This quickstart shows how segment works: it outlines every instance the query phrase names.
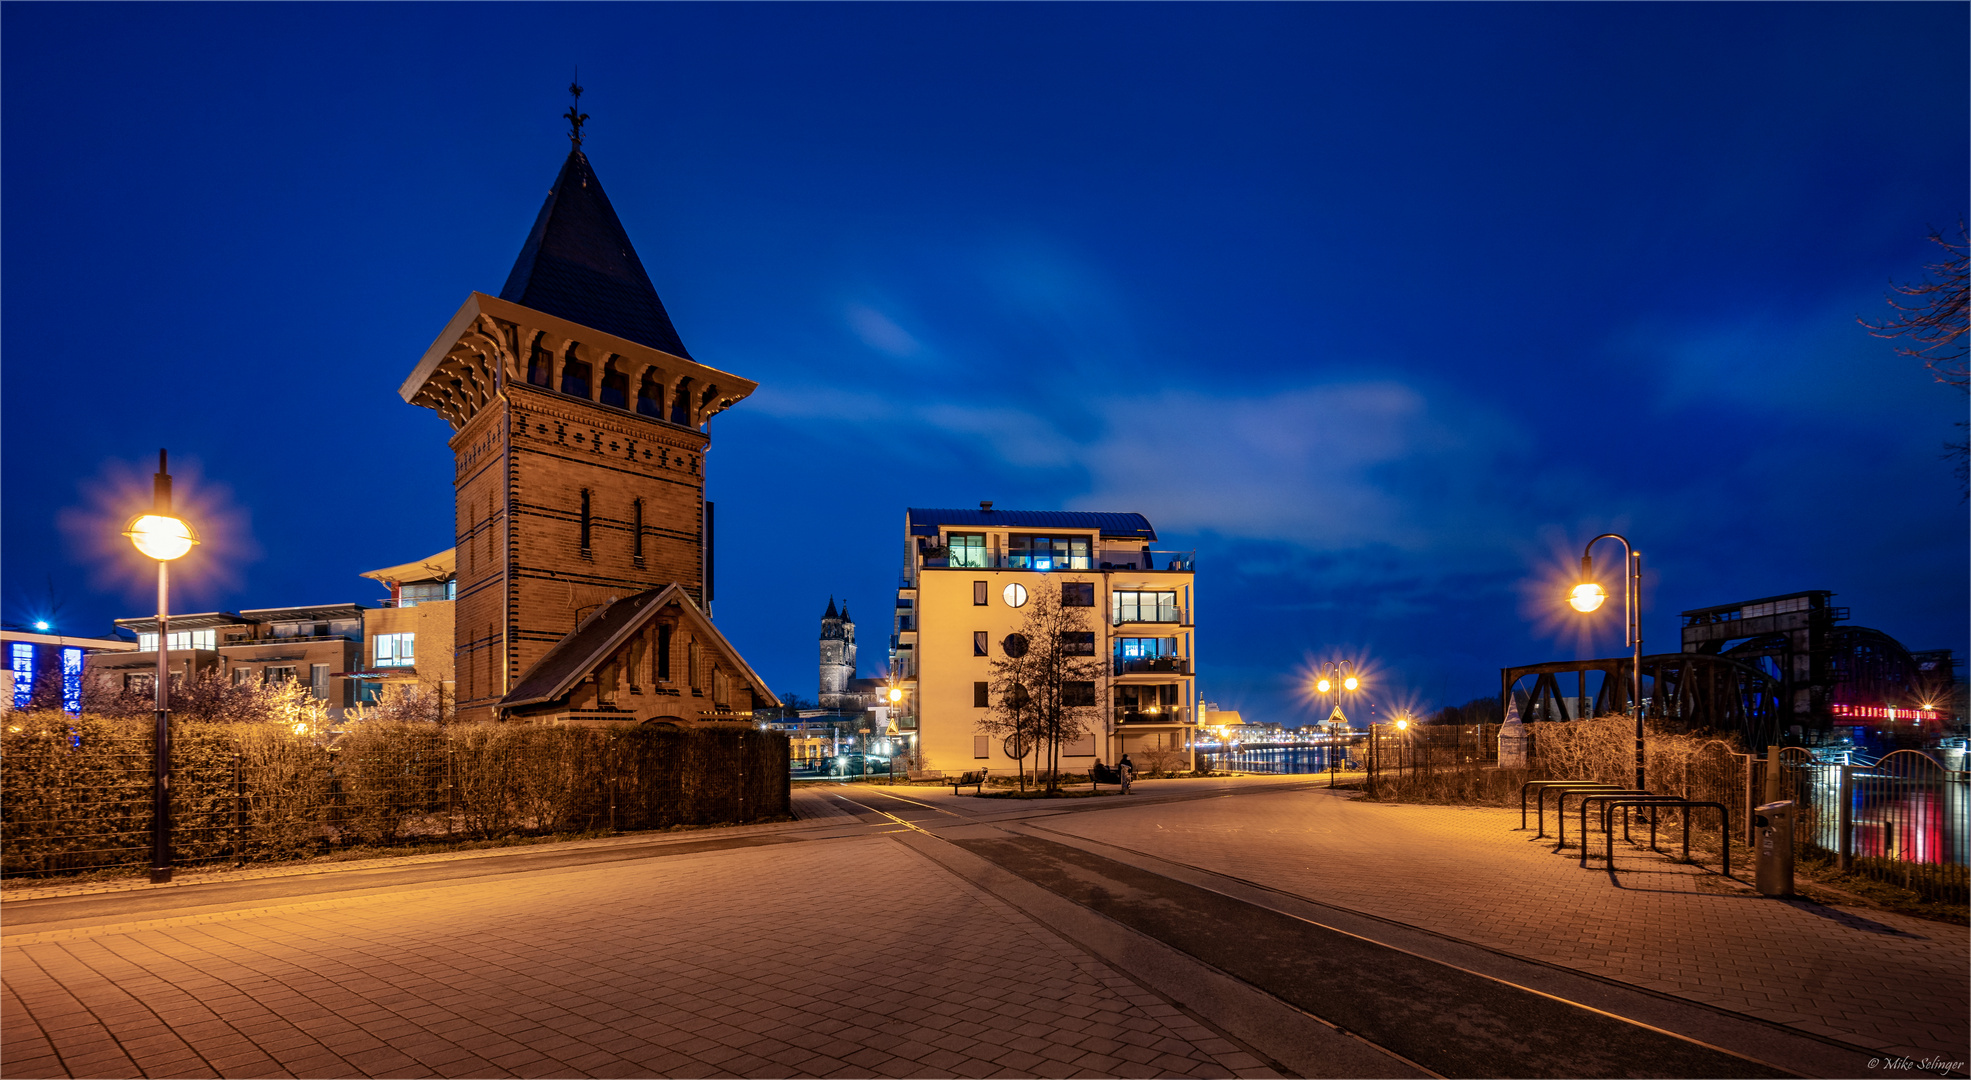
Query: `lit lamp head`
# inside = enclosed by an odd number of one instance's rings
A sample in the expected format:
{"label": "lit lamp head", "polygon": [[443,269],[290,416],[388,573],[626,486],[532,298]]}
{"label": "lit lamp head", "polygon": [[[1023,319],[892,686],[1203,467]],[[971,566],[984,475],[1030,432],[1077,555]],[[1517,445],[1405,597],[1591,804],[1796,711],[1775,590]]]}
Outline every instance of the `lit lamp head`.
{"label": "lit lamp head", "polygon": [[1599,608],[1606,598],[1606,591],[1592,580],[1593,569],[1591,556],[1584,555],[1581,560],[1580,575],[1581,583],[1576,585],[1571,591],[1568,602],[1576,610],[1583,613],[1593,612]]}
{"label": "lit lamp head", "polygon": [[171,561],[183,556],[200,541],[194,528],[182,519],[166,514],[149,513],[134,517],[123,532],[143,555],[159,561]]}
{"label": "lit lamp head", "polygon": [[1343,686],[1346,690],[1352,691],[1357,690],[1360,684],[1356,677],[1351,675],[1344,679]]}
{"label": "lit lamp head", "polygon": [[1408,718],[1401,718],[1396,721],[1396,726],[1399,731],[1407,730],[1409,723]]}
{"label": "lit lamp head", "polygon": [[901,700],[903,696],[903,691],[899,688],[893,687],[888,690],[888,699],[893,705]]}
{"label": "lit lamp head", "polygon": [[1324,694],[1329,692],[1332,688],[1332,683],[1326,678],[1320,678],[1316,684],[1317,691]]}

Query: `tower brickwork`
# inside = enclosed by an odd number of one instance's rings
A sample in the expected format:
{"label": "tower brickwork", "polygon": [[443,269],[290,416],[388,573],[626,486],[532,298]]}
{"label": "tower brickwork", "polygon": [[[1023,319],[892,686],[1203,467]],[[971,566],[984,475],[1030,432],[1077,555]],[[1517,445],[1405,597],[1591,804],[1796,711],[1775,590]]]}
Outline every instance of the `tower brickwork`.
{"label": "tower brickwork", "polygon": [[473,292],[400,390],[406,401],[434,409],[451,423],[458,555],[456,669],[459,716],[465,720],[498,719],[501,700],[534,665],[589,615],[616,600],[675,582],[701,608],[713,599],[708,546],[711,514],[704,487],[708,418],[751,393],[757,384],[690,360],[582,151],[572,151],[499,298]]}

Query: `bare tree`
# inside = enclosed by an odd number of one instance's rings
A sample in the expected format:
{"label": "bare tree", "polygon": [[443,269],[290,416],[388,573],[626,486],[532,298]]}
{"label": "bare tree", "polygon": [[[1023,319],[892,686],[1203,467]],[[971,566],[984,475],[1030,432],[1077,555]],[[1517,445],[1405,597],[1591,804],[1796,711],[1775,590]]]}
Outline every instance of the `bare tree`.
{"label": "bare tree", "polygon": [[990,736],[1003,739],[1004,751],[1018,762],[1023,788],[1027,757],[1038,746],[1039,716],[1036,697],[1030,688],[1037,680],[1036,659],[1025,634],[1012,634],[1000,642],[1000,654],[989,661],[988,708],[981,725]]}
{"label": "bare tree", "polygon": [[[1858,319],[1875,337],[1904,340],[1896,349],[1897,354],[1921,360],[1937,380],[1971,394],[1971,366],[1967,366],[1967,298],[1971,293],[1971,253],[1964,221],[1961,217],[1955,242],[1933,228],[1927,238],[1945,251],[1943,261],[1925,265],[1926,278],[1914,284],[1893,284],[1887,302],[1895,314],[1878,324]],[[1971,429],[1964,420],[1957,421],[1958,441],[1946,443],[1946,458],[1956,461],[1955,472],[1962,491],[1971,494]]]}
{"label": "bare tree", "polygon": [[1102,727],[1102,707],[1108,671],[1104,657],[1097,656],[1090,608],[1063,603],[1061,583],[1043,574],[1033,586],[1021,630],[1001,640],[1001,654],[988,665],[1000,704],[988,712],[1015,738],[1029,731],[1046,769],[1049,791],[1057,789],[1061,747]]}

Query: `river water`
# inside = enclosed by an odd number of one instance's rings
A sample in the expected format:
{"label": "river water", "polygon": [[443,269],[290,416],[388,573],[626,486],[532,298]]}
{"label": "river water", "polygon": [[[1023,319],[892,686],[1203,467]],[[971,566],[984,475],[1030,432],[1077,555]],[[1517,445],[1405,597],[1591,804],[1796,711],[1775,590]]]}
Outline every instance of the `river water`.
{"label": "river water", "polygon": [[1231,770],[1260,773],[1294,774],[1327,772],[1330,768],[1330,754],[1339,755],[1342,770],[1347,770],[1347,747],[1294,745],[1246,747],[1226,750],[1200,750],[1200,755],[1216,770]]}

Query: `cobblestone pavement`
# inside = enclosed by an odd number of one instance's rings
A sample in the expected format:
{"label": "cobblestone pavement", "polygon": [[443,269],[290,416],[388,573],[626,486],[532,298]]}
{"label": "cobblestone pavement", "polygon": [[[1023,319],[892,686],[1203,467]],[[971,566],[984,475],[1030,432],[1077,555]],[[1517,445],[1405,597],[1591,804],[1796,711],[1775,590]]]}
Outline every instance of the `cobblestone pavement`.
{"label": "cobblestone pavement", "polygon": [[1259,1061],[1138,984],[872,829],[842,839],[641,860],[126,924],[49,930],[5,939],[0,1070],[12,1077],[693,1076],[1268,1076]]}
{"label": "cobblestone pavement", "polygon": [[1606,870],[1589,869],[1518,830],[1518,810],[1371,804],[1316,790],[1259,793],[1173,805],[1109,806],[1098,812],[1054,815],[1034,824],[1240,878],[1319,902],[1388,918],[1469,942],[1788,1025],[1890,1054],[1964,1061],[1971,1033],[1971,933],[1963,927],[1889,914],[1762,898],[1745,884],[1643,852],[1617,847],[1618,886]]}

